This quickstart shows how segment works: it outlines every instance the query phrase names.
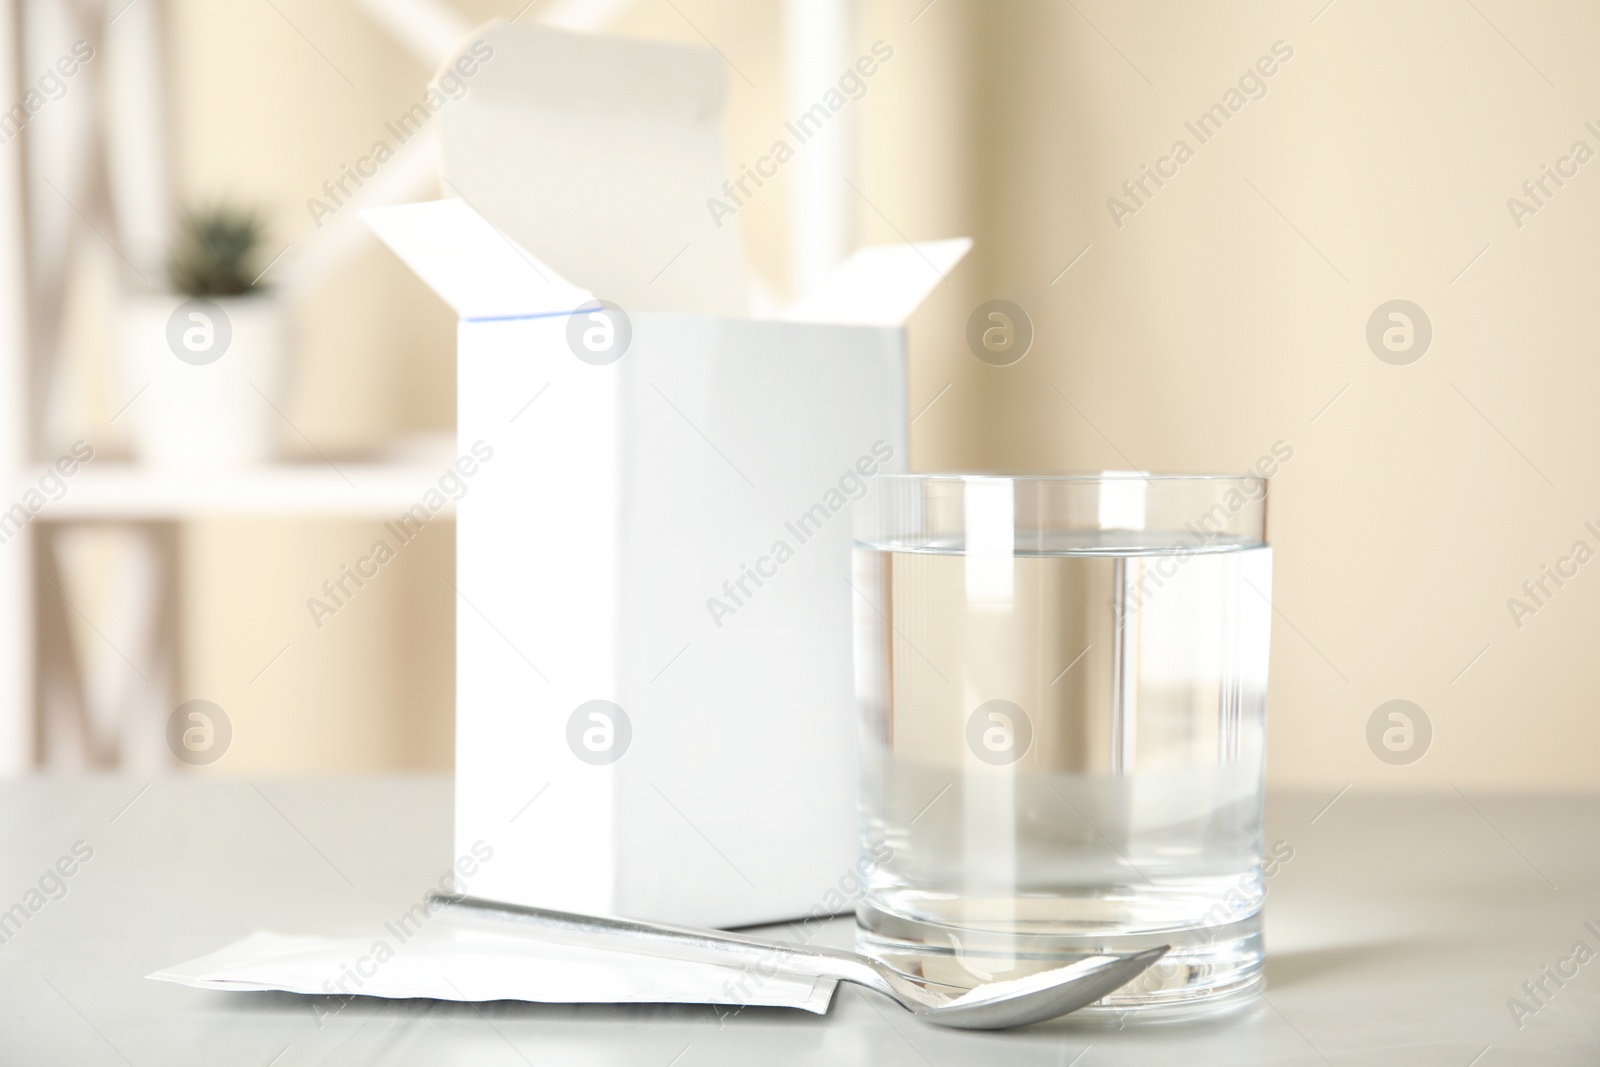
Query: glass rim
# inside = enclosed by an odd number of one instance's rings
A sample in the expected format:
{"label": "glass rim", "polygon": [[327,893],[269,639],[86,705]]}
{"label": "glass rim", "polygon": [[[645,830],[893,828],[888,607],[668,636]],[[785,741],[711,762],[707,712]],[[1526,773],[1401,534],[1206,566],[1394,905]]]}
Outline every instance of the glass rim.
{"label": "glass rim", "polygon": [[1101,547],[1149,548],[1153,537],[1199,537],[1205,543],[1222,540],[1265,544],[1270,478],[1258,473],[1149,473],[1133,470],[1109,470],[1092,473],[1031,474],[951,473],[885,473],[872,478],[853,508],[854,540],[863,543],[920,541],[1009,525],[1021,537],[1093,534]]}

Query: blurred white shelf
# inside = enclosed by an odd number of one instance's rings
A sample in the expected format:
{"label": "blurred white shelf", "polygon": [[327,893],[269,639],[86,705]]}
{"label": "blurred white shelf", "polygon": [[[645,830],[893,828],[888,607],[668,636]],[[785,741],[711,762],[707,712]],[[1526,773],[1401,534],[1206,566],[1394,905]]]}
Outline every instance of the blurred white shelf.
{"label": "blurred white shelf", "polygon": [[[49,499],[33,518],[40,521],[87,520],[178,520],[191,518],[236,516],[371,519],[393,519],[421,501],[448,470],[447,458],[435,463],[352,463],[280,464],[223,471],[168,471],[128,464],[88,464],[65,480],[66,489],[59,499]],[[20,500],[27,489],[36,489],[49,469],[41,465],[15,487],[0,509]],[[438,517],[453,516],[453,503],[445,493],[447,504]]]}

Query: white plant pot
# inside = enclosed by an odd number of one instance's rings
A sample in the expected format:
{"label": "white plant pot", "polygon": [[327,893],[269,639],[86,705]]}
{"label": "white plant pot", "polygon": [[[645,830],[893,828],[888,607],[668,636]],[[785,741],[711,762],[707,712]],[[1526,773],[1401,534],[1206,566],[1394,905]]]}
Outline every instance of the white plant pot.
{"label": "white plant pot", "polygon": [[134,397],[123,417],[131,421],[136,454],[143,463],[166,468],[215,469],[265,463],[275,458],[284,420],[286,341],[285,315],[280,301],[270,294],[195,299],[179,294],[129,297],[123,303],[118,355],[127,396]]}

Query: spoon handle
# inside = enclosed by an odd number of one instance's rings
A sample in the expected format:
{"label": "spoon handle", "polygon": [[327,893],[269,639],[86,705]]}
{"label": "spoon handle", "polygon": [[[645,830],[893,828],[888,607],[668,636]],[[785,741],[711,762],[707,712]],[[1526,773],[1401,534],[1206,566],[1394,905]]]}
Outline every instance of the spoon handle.
{"label": "spoon handle", "polygon": [[431,894],[429,900],[466,912],[535,926],[552,939],[637,953],[704,962],[754,973],[764,979],[778,974],[843,980],[866,985],[893,996],[882,976],[864,958],[848,952],[821,947],[801,947],[721,931],[575,913],[496,902],[468,896]]}

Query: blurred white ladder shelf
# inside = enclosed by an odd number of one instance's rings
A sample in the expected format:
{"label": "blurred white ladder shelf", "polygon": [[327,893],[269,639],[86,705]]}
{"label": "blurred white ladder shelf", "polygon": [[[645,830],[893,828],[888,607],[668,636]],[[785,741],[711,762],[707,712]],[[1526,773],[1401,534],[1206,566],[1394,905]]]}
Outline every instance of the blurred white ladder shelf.
{"label": "blurred white ladder shelf", "polygon": [[[447,458],[435,463],[312,463],[278,464],[222,471],[166,471],[132,464],[88,463],[65,480],[66,489],[59,499],[48,500],[33,518],[38,521],[180,521],[207,517],[270,516],[339,519],[393,519],[420,503],[429,489],[435,490],[449,463]],[[40,465],[9,499],[15,501],[25,489],[36,488],[48,468]],[[446,506],[431,517],[444,519],[453,515],[453,502],[446,498]]]}
{"label": "blurred white ladder shelf", "polygon": [[[69,766],[92,766],[111,750],[118,765],[155,771],[168,764],[164,735],[166,714],[177,697],[179,641],[173,610],[173,578],[180,566],[175,529],[185,522],[215,518],[396,522],[409,514],[415,522],[454,518],[454,503],[439,482],[456,471],[448,455],[388,462],[284,463],[210,471],[171,470],[128,463],[90,461],[64,478],[52,466],[32,465],[22,477],[0,478],[9,490],[0,510],[0,624],[0,640],[0,719],[0,775],[26,770],[46,747],[65,754]],[[125,682],[109,689],[88,685],[72,643],[69,614],[78,611],[61,588],[67,583],[55,569],[52,528],[80,523],[120,525],[133,537],[134,550],[122,566],[124,601],[115,614],[132,638],[110,636],[89,624],[144,683]],[[56,696],[35,719],[35,666],[40,687]],[[33,586],[37,574],[60,598]]]}

